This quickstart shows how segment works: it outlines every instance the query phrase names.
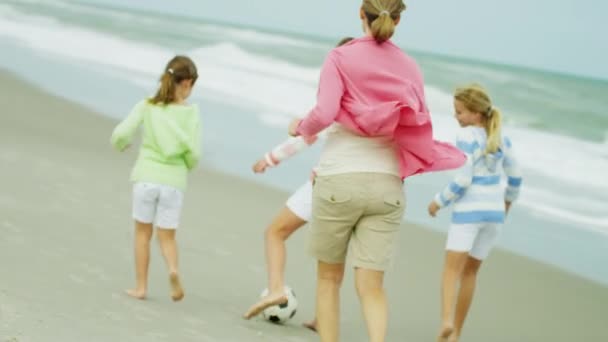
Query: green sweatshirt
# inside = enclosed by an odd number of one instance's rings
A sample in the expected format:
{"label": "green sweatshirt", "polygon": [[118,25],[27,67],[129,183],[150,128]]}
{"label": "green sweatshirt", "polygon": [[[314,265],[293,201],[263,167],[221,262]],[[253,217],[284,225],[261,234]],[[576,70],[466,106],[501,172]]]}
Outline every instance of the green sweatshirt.
{"label": "green sweatshirt", "polygon": [[131,174],[131,180],[135,182],[148,182],[172,186],[183,191],[186,187],[188,171],[197,166],[201,151],[201,131],[198,105],[179,105],[175,104],[163,105],[150,104],[147,99],[137,103],[129,115],[114,130],[111,137],[111,144],[120,151],[126,149],[130,144],[139,126],[143,124],[142,140],[139,155]]}

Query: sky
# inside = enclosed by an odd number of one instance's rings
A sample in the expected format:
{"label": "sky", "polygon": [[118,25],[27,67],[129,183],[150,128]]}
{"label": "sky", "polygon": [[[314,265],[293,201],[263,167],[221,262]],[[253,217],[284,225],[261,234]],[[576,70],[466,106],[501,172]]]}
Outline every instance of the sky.
{"label": "sky", "polygon": [[[533,68],[608,80],[608,21],[604,17],[608,10],[608,0],[462,0],[458,1],[434,0],[409,0],[394,40],[403,47],[428,52]],[[297,32],[334,38],[349,35],[356,35],[361,32],[358,12],[361,0],[311,0],[301,1],[277,0],[77,0],[83,2],[125,6],[175,14],[180,14],[225,22],[291,32]]]}

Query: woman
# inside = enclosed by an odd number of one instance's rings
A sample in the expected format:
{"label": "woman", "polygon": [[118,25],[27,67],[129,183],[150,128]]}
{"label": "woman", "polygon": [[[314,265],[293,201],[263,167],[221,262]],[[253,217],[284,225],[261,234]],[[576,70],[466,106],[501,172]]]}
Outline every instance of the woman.
{"label": "woman", "polygon": [[339,341],[339,290],[343,279],[347,248],[355,271],[355,284],[366,321],[370,341],[385,341],[388,316],[387,302],[383,285],[384,273],[391,263],[405,206],[403,191],[403,178],[426,171],[454,168],[463,164],[464,156],[453,147],[433,141],[430,118],[424,98],[423,78],[416,62],[390,41],[405,5],[401,0],[364,0],[360,12],[360,18],[366,35],[331,51],[322,68],[316,107],[305,118],[292,122],[289,129],[290,135],[313,136],[328,127],[327,140],[317,167],[313,190],[310,251],[318,261],[317,284],[317,328],[322,341]]}

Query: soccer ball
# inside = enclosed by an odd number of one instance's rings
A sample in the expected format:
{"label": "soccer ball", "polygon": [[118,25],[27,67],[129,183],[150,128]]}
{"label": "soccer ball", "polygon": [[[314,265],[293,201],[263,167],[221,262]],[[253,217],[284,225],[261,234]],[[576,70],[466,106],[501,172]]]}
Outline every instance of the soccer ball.
{"label": "soccer ball", "polygon": [[[298,303],[296,298],[295,293],[290,287],[286,286],[284,289],[288,299],[286,303],[279,305],[272,306],[267,308],[263,311],[263,317],[267,320],[273,323],[278,324],[283,324],[292,318],[293,318],[296,313]],[[267,296],[269,292],[267,288],[261,293],[261,297]]]}

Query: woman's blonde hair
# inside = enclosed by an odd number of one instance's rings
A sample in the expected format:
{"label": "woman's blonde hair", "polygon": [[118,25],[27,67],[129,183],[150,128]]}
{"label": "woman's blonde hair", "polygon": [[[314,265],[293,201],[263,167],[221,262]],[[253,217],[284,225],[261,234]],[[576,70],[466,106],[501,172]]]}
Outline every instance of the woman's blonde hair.
{"label": "woman's blonde hair", "polygon": [[481,114],[485,119],[485,128],[487,136],[486,154],[494,153],[497,152],[501,145],[501,127],[502,115],[499,109],[493,106],[490,98],[485,89],[481,86],[477,84],[472,84],[463,87],[457,88],[454,95],[454,98],[462,103],[466,109],[472,112]]}
{"label": "woman's blonde hair", "polygon": [[365,14],[373,36],[377,43],[382,43],[390,39],[394,33],[396,24],[395,21],[399,19],[401,14],[406,8],[406,6],[402,0],[363,0],[362,9]]}
{"label": "woman's blonde hair", "polygon": [[175,95],[176,85],[185,80],[192,80],[192,84],[193,86],[198,77],[197,69],[195,64],[188,56],[180,56],[178,55],[171,59],[167,64],[160,80],[160,85],[154,97],[149,100],[150,103],[155,104],[159,104],[161,103],[165,105],[172,103],[176,100]]}

